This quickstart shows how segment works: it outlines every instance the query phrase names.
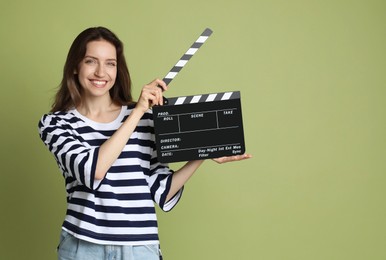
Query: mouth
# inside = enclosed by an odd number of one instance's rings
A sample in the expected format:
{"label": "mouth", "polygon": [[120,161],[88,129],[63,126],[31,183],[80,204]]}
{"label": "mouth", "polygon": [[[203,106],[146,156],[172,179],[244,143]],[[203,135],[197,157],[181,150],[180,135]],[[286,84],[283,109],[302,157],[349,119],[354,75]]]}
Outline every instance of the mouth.
{"label": "mouth", "polygon": [[106,86],[107,82],[108,81],[102,80],[92,80],[91,78],[90,83],[91,81],[92,85],[98,88],[102,88]]}

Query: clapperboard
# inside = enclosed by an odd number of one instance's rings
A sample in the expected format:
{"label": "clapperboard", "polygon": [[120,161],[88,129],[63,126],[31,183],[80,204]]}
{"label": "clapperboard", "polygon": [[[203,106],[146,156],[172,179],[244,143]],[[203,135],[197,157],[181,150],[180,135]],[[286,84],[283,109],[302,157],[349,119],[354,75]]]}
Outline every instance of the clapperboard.
{"label": "clapperboard", "polygon": [[[245,153],[245,148],[241,106],[240,91],[232,91],[234,92],[215,93],[180,97],[164,98],[164,106],[153,106],[153,113],[156,141],[157,156],[159,161],[165,163],[214,158],[225,156],[238,155]],[[209,37],[212,33],[211,29],[206,29],[163,79],[168,85],[172,80]]]}

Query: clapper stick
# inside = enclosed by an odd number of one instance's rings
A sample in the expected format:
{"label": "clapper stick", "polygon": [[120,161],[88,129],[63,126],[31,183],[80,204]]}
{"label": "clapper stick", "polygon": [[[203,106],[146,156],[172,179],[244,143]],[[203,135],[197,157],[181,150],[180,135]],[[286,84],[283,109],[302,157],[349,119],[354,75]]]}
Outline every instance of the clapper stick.
{"label": "clapper stick", "polygon": [[[206,28],[199,37],[191,46],[179,60],[172,68],[168,73],[163,79],[163,80],[168,86],[170,83],[176,76],[191,58],[197,51],[205,42],[213,32],[210,28]],[[164,97],[163,100],[164,100],[164,104],[168,104],[168,99]]]}

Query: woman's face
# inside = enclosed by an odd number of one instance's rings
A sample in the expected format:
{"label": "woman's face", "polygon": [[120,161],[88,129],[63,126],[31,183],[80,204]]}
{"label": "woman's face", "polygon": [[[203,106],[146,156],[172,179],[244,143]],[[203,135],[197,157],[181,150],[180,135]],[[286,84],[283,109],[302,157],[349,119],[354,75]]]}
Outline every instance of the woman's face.
{"label": "woman's face", "polygon": [[116,47],[110,43],[104,40],[100,40],[88,42],[85,56],[78,66],[78,70],[77,72],[79,81],[84,91],[83,93],[85,98],[92,97],[99,97],[109,95],[109,91],[113,86],[115,82],[117,73],[117,66]]}

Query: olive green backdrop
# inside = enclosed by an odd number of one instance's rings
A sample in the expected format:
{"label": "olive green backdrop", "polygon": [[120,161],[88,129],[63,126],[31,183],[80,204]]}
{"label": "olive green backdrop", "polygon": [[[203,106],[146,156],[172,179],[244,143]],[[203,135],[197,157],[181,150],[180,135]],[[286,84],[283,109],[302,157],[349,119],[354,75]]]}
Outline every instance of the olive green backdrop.
{"label": "olive green backdrop", "polygon": [[170,0],[121,0],[107,1],[89,0],[65,1],[17,0],[0,2],[1,147],[0,212],[0,259],[55,259],[60,226],[65,212],[64,184],[53,158],[38,137],[37,124],[42,114],[48,111],[57,86],[68,49],[75,36],[86,27],[101,25],[111,28],[125,43],[126,55],[134,83],[134,96],[138,96],[141,86],[157,77],[162,78],[204,29],[209,26],[214,32],[212,36],[171,84],[167,97],[237,90],[241,91],[247,151],[255,157],[248,161],[220,165],[208,160],[186,186],[185,193],[179,205],[170,213],[158,212],[162,247],[166,260],[188,259],[341,260],[386,259],[386,59],[386,2],[373,0],[273,0],[200,0],[192,1]]}

